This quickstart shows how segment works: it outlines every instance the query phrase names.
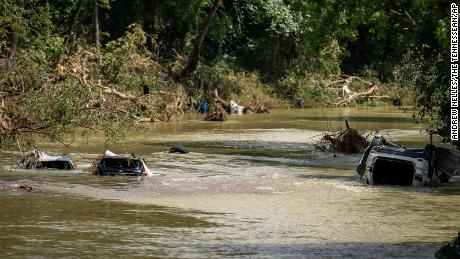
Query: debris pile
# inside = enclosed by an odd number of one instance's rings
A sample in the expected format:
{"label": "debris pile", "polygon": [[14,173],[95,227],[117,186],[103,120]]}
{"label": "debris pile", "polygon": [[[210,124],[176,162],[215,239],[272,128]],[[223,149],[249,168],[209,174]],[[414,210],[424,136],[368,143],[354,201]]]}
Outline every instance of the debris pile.
{"label": "debris pile", "polygon": [[173,153],[188,154],[190,153],[186,148],[181,145],[175,145],[170,148],[169,153]]}
{"label": "debris pile", "polygon": [[346,122],[346,129],[334,132],[329,132],[324,135],[318,143],[314,145],[316,151],[328,152],[351,153],[363,153],[366,148],[369,144],[367,137],[364,136],[357,130],[349,127],[348,121],[344,121]]}
{"label": "debris pile", "polygon": [[251,105],[246,107],[238,104],[237,102],[233,100],[227,101],[219,97],[218,91],[219,90],[215,89],[213,98],[214,98],[213,112],[207,115],[205,118],[206,121],[224,121],[228,119],[228,114],[237,115],[249,114],[254,113],[269,113],[269,110],[265,106],[261,105],[253,106]]}
{"label": "debris pile", "polygon": [[239,105],[233,100],[231,100],[229,104],[230,114],[234,114],[241,115],[243,114],[244,107]]}

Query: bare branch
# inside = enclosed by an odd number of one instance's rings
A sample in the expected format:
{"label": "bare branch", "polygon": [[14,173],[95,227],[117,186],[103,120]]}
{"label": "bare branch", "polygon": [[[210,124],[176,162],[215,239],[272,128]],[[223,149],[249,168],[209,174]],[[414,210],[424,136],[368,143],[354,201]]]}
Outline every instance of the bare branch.
{"label": "bare branch", "polygon": [[137,103],[138,99],[138,97],[127,94],[122,93],[112,88],[107,87],[102,85],[100,81],[100,80],[94,85],[96,86],[104,90],[102,91],[107,94],[112,94],[116,96],[121,99],[129,100],[135,103]]}
{"label": "bare branch", "polygon": [[409,13],[405,10],[406,11],[404,11],[406,16],[409,18],[413,25],[416,25],[416,23]]}

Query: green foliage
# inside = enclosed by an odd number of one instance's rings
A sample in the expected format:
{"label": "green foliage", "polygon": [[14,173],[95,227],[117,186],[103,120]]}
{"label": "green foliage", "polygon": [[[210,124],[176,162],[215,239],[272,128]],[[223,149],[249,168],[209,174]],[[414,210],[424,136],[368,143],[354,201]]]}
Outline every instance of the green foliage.
{"label": "green foliage", "polygon": [[315,74],[309,74],[305,76],[298,76],[295,74],[290,74],[290,75],[281,80],[276,84],[274,92],[278,94],[281,98],[290,100],[295,101],[302,98],[305,102],[305,107],[331,106],[337,99],[339,92],[326,88],[322,81],[322,77]]}
{"label": "green foliage", "polygon": [[251,11],[253,15],[258,16],[259,22],[268,22],[268,26],[265,30],[272,36],[282,36],[287,37],[293,34],[297,34],[301,33],[302,25],[305,20],[303,13],[296,10],[289,4],[287,4],[281,0],[272,0],[262,1],[258,0],[247,4],[247,8]]}
{"label": "green foliage", "polygon": [[449,54],[445,52],[432,53],[427,58],[422,51],[417,50],[406,53],[403,57],[403,62],[393,70],[394,79],[392,83],[394,85],[393,89],[397,91],[399,97],[408,100],[415,99],[415,105],[420,108],[419,116],[425,116],[430,119],[433,126],[441,128],[446,126],[449,120],[450,108],[449,98],[450,94],[449,81],[449,64],[445,57]]}
{"label": "green foliage", "polygon": [[140,25],[134,24],[129,26],[127,31],[124,36],[114,41],[107,43],[102,63],[102,68],[103,72],[110,81],[118,85],[121,89],[130,90],[141,87],[144,79],[146,77],[145,70],[141,68],[144,63],[149,61],[144,59],[149,56],[148,55],[145,48],[146,40],[146,36]]}

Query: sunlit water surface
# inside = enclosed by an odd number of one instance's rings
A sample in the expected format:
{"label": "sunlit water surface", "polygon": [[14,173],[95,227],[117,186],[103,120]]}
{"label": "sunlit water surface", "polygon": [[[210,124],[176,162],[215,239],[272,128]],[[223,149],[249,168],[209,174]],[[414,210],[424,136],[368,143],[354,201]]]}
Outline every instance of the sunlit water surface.
{"label": "sunlit water surface", "polygon": [[[354,155],[315,153],[313,144],[321,135],[322,130],[344,128],[344,120],[348,119],[352,127],[372,131],[379,130],[388,137],[408,145],[423,146],[429,138],[419,132],[427,125],[413,121],[412,113],[392,108],[349,109],[321,109],[281,110],[263,115],[232,116],[227,122],[204,122],[193,116],[181,122],[156,125],[141,132],[130,132],[126,145],[110,147],[113,152],[134,153],[143,156],[155,176],[143,179],[134,177],[98,177],[90,175],[89,168],[92,160],[106,149],[102,136],[81,134],[74,142],[76,152],[70,153],[79,166],[75,172],[12,170],[11,165],[20,153],[14,150],[0,152],[0,184],[28,184],[41,191],[37,193],[0,192],[0,257],[188,257],[204,258],[229,256],[234,257],[312,258],[325,257],[383,258],[394,257],[430,258],[441,244],[450,240],[460,229],[460,181],[435,187],[371,187],[356,179],[354,169],[361,157]],[[176,143],[184,145],[192,152],[188,155],[168,154],[167,149]],[[67,151],[57,144],[42,144],[40,149],[58,153]]]}

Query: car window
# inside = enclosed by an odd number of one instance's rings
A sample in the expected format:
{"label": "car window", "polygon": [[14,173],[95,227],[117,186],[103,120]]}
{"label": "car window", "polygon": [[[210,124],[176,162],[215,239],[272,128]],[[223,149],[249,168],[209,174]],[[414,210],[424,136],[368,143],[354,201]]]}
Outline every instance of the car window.
{"label": "car window", "polygon": [[120,159],[120,164],[121,162],[122,167],[127,168],[135,168],[139,167],[140,163],[139,160],[129,159]]}
{"label": "car window", "polygon": [[110,167],[119,167],[121,166],[118,158],[104,158],[102,162],[103,166]]}
{"label": "car window", "polygon": [[67,161],[42,161],[41,164],[42,167],[47,168],[62,169],[60,170],[72,169]]}

